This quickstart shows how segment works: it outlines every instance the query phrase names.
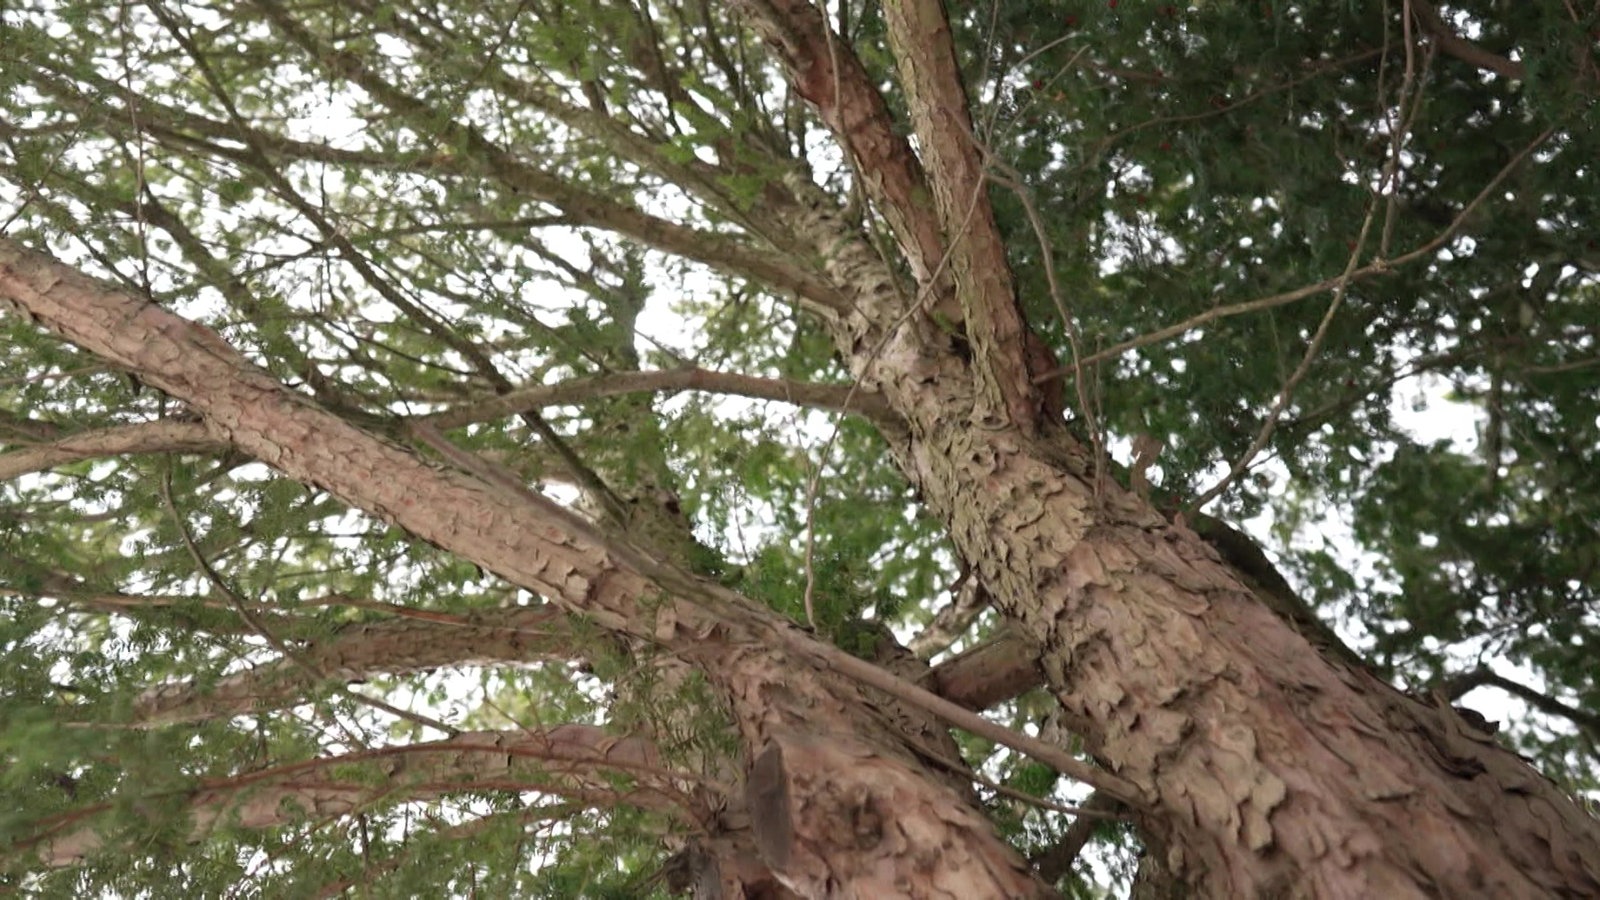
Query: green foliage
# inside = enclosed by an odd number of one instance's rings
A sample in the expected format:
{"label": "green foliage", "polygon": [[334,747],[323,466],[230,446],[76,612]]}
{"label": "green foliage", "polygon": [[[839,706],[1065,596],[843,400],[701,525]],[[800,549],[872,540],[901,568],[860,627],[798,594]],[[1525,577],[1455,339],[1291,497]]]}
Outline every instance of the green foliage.
{"label": "green foliage", "polygon": [[[1592,21],[1573,21],[1565,4],[1453,3],[1481,48],[1521,64],[1525,78],[1493,76],[1448,53],[1404,44],[1399,3],[1004,1],[950,7],[978,130],[1009,182],[991,190],[1025,312],[1065,364],[1197,316],[1214,319],[1104,359],[1066,392],[1080,428],[1162,437],[1161,486],[1183,497],[1206,488],[1257,439],[1290,375],[1311,357],[1253,467],[1221,496],[1226,514],[1272,513],[1286,566],[1324,612],[1346,615],[1378,666],[1408,687],[1441,686],[1486,664],[1512,665],[1542,692],[1579,711],[1600,708],[1600,391],[1596,391],[1600,212]],[[846,203],[854,175],[751,33],[707,4],[583,2],[124,4],[37,0],[0,11],[0,218],[7,232],[213,327],[276,378],[363,428],[399,439],[401,419],[487,402],[510,388],[685,366],[816,383],[848,382],[830,336],[770,285],[723,276],[608,229],[645,212],[758,252],[786,246],[765,189],[804,161]],[[204,787],[365,747],[438,736],[335,691],[335,682],[471,729],[581,722],[652,733],[670,762],[706,776],[731,757],[738,738],[714,689],[585,622],[567,622],[569,645],[510,664],[452,666],[446,675],[386,664],[316,679],[293,704],[150,728],[132,727],[152,686],[188,684],[202,694],[282,659],[240,605],[295,651],[316,650],[347,626],[425,619],[453,627],[540,602],[415,538],[217,446],[59,460],[0,485],[0,882],[40,896],[222,896],[247,881],[260,895],[650,897],[668,826],[625,805],[561,805],[533,787],[383,799],[346,816],[191,834],[185,805]],[[803,622],[808,579],[818,631],[863,656],[886,626],[902,634],[928,623],[958,574],[940,525],[921,510],[882,437],[862,419],[712,393],[581,396],[538,411],[567,447],[638,517],[634,537]],[[182,405],[10,314],[0,319],[0,461],[86,432],[187,418]],[[589,486],[528,417],[494,415],[450,431],[450,438],[564,499]],[[1509,741],[1580,792],[1600,789],[1594,733],[1557,717],[1530,728],[1508,722]],[[846,40],[900,115],[905,111],[877,4],[849,4]],[[50,872],[32,864],[42,833],[76,816],[95,822],[114,851]],[[1355,263],[1403,260],[1352,281],[1316,343],[1333,296],[1327,291],[1233,315],[1217,310],[1335,278]],[[996,802],[996,820],[1028,851],[1060,837],[1058,817]],[[1453,443],[1414,433],[1406,405],[1419,396],[1434,416],[1470,418],[1477,440]],[[1125,884],[1132,840],[1112,826],[1098,875]],[[1062,800],[1048,771],[998,764],[1011,788]],[[1387,171],[1404,114],[1398,186],[1377,203],[1368,189]],[[998,711],[1020,728],[1049,715],[1036,695]],[[1355,544],[1314,539],[1333,511]],[[993,745],[962,735],[969,760],[995,760]],[[1074,875],[1075,897],[1104,889]]]}

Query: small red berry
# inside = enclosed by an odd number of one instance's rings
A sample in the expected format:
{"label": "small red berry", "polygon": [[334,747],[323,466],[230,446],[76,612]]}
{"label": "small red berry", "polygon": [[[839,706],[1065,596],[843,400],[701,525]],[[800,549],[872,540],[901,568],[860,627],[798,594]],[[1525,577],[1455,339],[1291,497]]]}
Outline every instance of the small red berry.
{"label": "small red berry", "polygon": [[1108,8],[1115,9],[1118,5],[1118,0],[1108,0]]}
{"label": "small red berry", "polygon": [[1160,145],[1160,150],[1165,151],[1170,151],[1172,147],[1171,143],[1167,141],[1162,141]]}

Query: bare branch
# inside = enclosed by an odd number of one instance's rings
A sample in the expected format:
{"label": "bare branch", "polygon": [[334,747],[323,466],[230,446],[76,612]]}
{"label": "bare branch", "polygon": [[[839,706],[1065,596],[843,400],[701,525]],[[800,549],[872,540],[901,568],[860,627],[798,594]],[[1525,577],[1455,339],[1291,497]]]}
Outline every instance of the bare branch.
{"label": "bare branch", "polygon": [[1589,735],[1591,740],[1600,741],[1600,714],[1572,706],[1526,685],[1510,680],[1485,666],[1447,680],[1441,692],[1452,701],[1458,700],[1473,689],[1483,686],[1496,687],[1526,702],[1543,713],[1570,721]]}

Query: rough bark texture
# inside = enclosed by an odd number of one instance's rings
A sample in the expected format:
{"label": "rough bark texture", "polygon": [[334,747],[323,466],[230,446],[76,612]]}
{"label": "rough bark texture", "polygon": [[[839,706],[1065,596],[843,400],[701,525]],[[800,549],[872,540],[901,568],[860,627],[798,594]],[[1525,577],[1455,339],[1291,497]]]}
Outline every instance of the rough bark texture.
{"label": "rough bark texture", "polygon": [[[988,188],[941,7],[928,0],[890,1],[887,17],[921,157],[917,157],[864,68],[815,5],[799,0],[749,0],[740,4],[852,160],[862,186],[892,227],[911,285],[844,221],[833,199],[799,173],[774,187],[803,260],[718,239],[577,189],[462,126],[442,137],[481,165],[472,174],[495,178],[588,224],[793,292],[825,319],[856,377],[895,414],[882,430],[891,451],[1031,653],[1070,725],[1120,782],[1152,852],[1147,870],[1154,892],[1227,897],[1584,897],[1600,895],[1600,828],[1576,803],[1449,710],[1405,698],[1354,665],[1322,654],[1194,533],[1100,476],[1089,451],[1046,416],[1028,381],[1031,352],[985,192]],[[629,640],[652,643],[704,672],[725,698],[751,766],[745,799],[733,798],[685,857],[691,881],[704,895],[842,897],[1027,897],[1047,894],[937,761],[949,754],[949,737],[925,718],[886,711],[885,699],[789,649],[792,628],[766,610],[727,596],[538,498],[422,459],[412,449],[380,439],[279,385],[208,330],[0,240],[0,295],[60,335],[160,388],[205,416],[203,429],[161,439],[225,443],[461,556]],[[434,111],[313,37],[272,0],[254,5],[317,60],[411,122],[436,123]],[[97,838],[73,832],[46,853],[77,860]],[[317,795],[297,799],[324,813],[348,801]],[[22,467],[51,464],[43,457],[11,460]]]}
{"label": "rough bark texture", "polygon": [[[853,314],[834,331],[859,378],[878,387],[905,419],[910,433],[893,451],[1006,616],[1041,647],[1044,677],[1103,764],[1139,785],[1139,819],[1173,875],[1209,896],[1423,897],[1428,896],[1589,896],[1600,892],[1600,827],[1562,792],[1485,736],[1468,731],[1451,710],[1423,706],[1345,663],[1326,658],[1266,605],[1190,529],[1171,524],[1144,500],[1098,478],[1084,449],[1059,427],[1034,436],[1029,425],[983,401],[983,358],[969,362],[930,322],[906,316],[892,279],[869,250],[820,213],[798,228],[823,253],[834,282],[854,290]],[[922,26],[901,23],[900,53],[928,58],[901,62],[902,69],[929,70],[949,51]],[[871,121],[872,112],[822,109],[825,122]],[[807,97],[820,105],[848,102],[851,91]],[[957,149],[927,148],[928,157],[963,158]],[[912,0],[888,18],[928,12]],[[932,131],[923,140],[966,140]],[[871,179],[871,160],[856,160]]]}
{"label": "rough bark texture", "polygon": [[[812,816],[789,823],[799,849],[773,870],[784,884],[805,896],[860,896],[851,879],[860,872],[900,885],[912,896],[941,896],[941,885],[959,885],[959,896],[1045,896],[1049,891],[997,835],[986,818],[918,755],[916,748],[944,746],[922,734],[891,735],[901,720],[883,716],[863,688],[777,646],[773,631],[792,627],[764,609],[728,596],[623,544],[608,541],[580,519],[539,497],[425,463],[405,447],[375,437],[286,389],[207,329],[8,242],[0,241],[0,296],[13,308],[92,353],[133,372],[203,414],[211,434],[302,482],[311,484],[577,612],[612,632],[653,642],[702,669],[724,693],[750,759],[775,752],[787,756],[821,737],[855,759],[872,759],[882,773],[905,769],[903,777],[863,786],[868,792],[892,786],[892,796],[873,793],[864,802],[876,809],[942,810],[942,816],[907,832],[884,831],[846,846],[830,844],[834,821]],[[804,851],[804,846],[832,847],[830,857]],[[959,858],[943,852],[954,845],[966,848]]]}

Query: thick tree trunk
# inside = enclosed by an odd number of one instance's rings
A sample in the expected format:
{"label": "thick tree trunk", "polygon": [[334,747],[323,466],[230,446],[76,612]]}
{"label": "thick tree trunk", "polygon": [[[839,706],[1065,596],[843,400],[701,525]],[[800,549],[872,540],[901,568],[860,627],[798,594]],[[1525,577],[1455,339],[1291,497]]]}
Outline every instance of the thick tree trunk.
{"label": "thick tree trunk", "polygon": [[[1406,698],[1358,668],[1322,656],[1187,527],[1170,523],[1146,501],[1103,477],[1090,453],[1024,395],[1030,355],[1016,328],[1015,298],[988,204],[986,184],[944,14],[937,0],[893,0],[885,10],[925,173],[881,106],[840,36],[803,0],[752,1],[743,5],[790,71],[790,78],[851,153],[877,203],[898,208],[896,231],[907,259],[949,259],[952,281],[919,280],[919,309],[908,310],[879,256],[827,212],[830,205],[797,179],[788,185],[801,200],[796,231],[817,248],[834,283],[852,298],[851,312],[831,322],[837,343],[859,379],[880,389],[908,424],[906,435],[886,435],[904,469],[1012,624],[1042,647],[1041,665],[1070,722],[1105,766],[1138,785],[1133,804],[1165,871],[1207,896],[1530,897],[1600,895],[1600,826],[1560,790],[1452,713]],[[942,240],[913,239],[918,214],[941,221]]]}

